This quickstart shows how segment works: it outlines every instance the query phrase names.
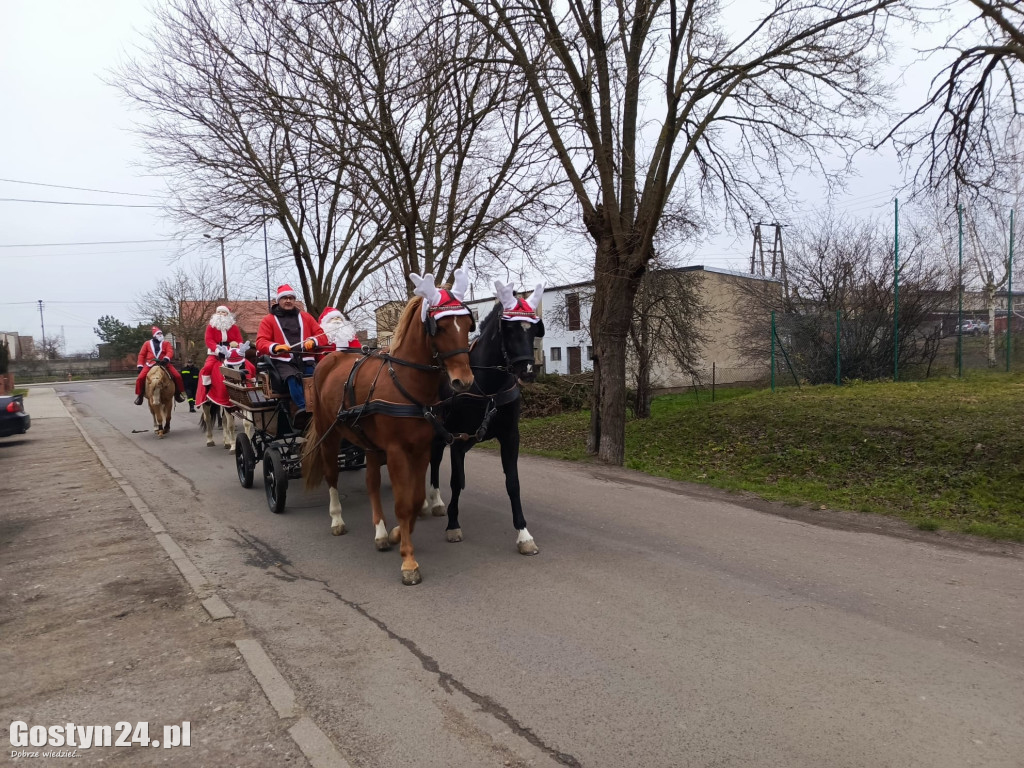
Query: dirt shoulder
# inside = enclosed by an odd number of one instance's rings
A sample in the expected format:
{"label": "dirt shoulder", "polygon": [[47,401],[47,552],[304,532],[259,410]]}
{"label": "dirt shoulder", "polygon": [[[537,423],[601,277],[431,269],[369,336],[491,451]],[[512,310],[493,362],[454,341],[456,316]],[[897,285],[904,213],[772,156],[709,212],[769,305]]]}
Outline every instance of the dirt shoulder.
{"label": "dirt shoulder", "polygon": [[[286,729],[292,723],[279,719],[245,665],[234,644],[246,631],[236,618],[212,621],[143,520],[67,416],[33,414],[32,428],[24,437],[0,439],[0,665],[4,671],[0,694],[0,745],[9,760],[15,750],[46,752],[57,747],[12,747],[10,728],[14,720],[33,725],[107,725],[148,721],[150,739],[162,739],[164,726],[190,722],[191,746],[167,749],[137,746],[77,748],[78,764],[225,766],[308,766]],[[57,760],[39,758],[30,765],[56,764]]]}

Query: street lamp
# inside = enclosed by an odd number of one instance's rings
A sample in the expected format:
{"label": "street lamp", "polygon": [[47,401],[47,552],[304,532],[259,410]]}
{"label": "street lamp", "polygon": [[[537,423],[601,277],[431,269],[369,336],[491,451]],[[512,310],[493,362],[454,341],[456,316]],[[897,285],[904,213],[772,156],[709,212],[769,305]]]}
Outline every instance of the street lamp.
{"label": "street lamp", "polygon": [[221,236],[214,237],[209,234],[204,234],[203,237],[209,239],[214,239],[219,241],[220,245],[222,265],[223,286],[224,300],[227,301],[228,297],[225,256],[224,243],[225,238]]}

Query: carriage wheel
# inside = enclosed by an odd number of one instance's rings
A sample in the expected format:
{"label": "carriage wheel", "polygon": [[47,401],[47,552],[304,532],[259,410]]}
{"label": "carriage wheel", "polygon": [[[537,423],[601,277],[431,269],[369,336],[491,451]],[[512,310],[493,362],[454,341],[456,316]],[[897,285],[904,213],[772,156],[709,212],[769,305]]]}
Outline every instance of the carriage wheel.
{"label": "carriage wheel", "polygon": [[278,514],[285,512],[288,479],[279,450],[275,447],[268,447],[265,454],[263,464],[264,485],[268,505],[273,513]]}
{"label": "carriage wheel", "polygon": [[243,433],[236,436],[235,453],[236,469],[240,483],[243,488],[251,488],[253,484],[254,470],[256,461],[252,445],[247,435]]}

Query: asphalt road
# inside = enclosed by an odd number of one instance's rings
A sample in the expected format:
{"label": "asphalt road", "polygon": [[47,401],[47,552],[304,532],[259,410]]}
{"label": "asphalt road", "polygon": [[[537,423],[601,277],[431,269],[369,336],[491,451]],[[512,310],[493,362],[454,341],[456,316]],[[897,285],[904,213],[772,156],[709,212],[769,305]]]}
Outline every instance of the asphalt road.
{"label": "asphalt road", "polygon": [[340,488],[349,535],[330,536],[326,487],[307,494],[292,484],[287,513],[272,516],[265,504],[260,473],[249,491],[238,486],[231,453],[205,446],[192,416],[179,406],[166,440],[152,435],[148,412],[133,406],[129,382],[62,384],[57,390],[205,574],[246,621],[299,693],[302,704],[354,766],[485,766],[492,765],[881,767],[1024,766],[1024,553],[1021,548],[913,534],[883,520],[825,513],[815,516],[625,471],[529,458],[520,461],[525,517],[542,553],[534,558],[518,555],[498,455],[476,449],[469,456],[461,519],[465,541],[446,543],[443,518],[420,520],[413,538],[424,581],[416,587],[402,587],[398,551],[376,552],[362,471],[343,474]]}

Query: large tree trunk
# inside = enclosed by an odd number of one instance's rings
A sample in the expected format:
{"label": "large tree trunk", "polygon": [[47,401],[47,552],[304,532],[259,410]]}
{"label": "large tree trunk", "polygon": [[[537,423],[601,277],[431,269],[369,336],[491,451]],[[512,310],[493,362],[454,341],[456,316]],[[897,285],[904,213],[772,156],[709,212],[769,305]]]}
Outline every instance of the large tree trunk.
{"label": "large tree trunk", "polygon": [[595,299],[591,316],[591,332],[593,337],[595,354],[595,369],[599,366],[600,374],[595,376],[594,397],[589,445],[596,446],[597,459],[610,464],[621,465],[624,461],[625,420],[626,412],[626,345],[634,301],[643,272],[643,267],[633,270],[625,269],[625,262],[632,261],[633,254],[625,254],[626,258],[616,258],[610,237],[598,242],[595,276]]}

